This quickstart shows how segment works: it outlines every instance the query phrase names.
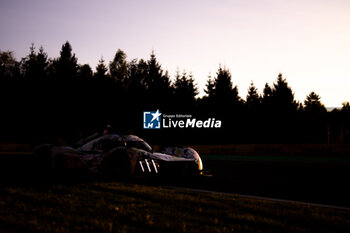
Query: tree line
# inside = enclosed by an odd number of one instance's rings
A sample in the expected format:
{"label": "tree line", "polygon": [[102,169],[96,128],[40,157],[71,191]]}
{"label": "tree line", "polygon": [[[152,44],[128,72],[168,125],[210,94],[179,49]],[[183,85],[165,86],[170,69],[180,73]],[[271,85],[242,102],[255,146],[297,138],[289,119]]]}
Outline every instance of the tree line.
{"label": "tree line", "polygon": [[[227,68],[220,66],[216,74],[207,80],[204,96],[198,98],[199,90],[191,73],[177,71],[173,81],[168,72],[163,70],[153,51],[148,60],[140,59],[127,60],[127,55],[121,50],[117,51],[112,61],[107,63],[101,57],[94,71],[88,64],[78,64],[78,60],[68,41],[62,45],[59,57],[51,59],[41,46],[37,51],[33,44],[28,55],[17,62],[11,51],[0,51],[0,72],[1,140],[21,140],[43,138],[62,138],[72,142],[102,128],[105,124],[110,124],[115,131],[122,133],[133,133],[144,137],[153,143],[207,144],[244,143],[312,143],[349,142],[350,108],[349,102],[343,103],[342,109],[328,112],[322,103],[318,94],[311,92],[302,103],[295,100],[293,91],[282,74],[278,74],[276,81],[272,84],[266,83],[260,94],[252,81],[249,87],[247,97],[241,98],[237,86],[233,84],[231,74]],[[190,114],[202,119],[213,117],[222,121],[222,127],[218,129],[177,129],[143,130],[142,112],[158,109],[165,113],[177,113]]]}

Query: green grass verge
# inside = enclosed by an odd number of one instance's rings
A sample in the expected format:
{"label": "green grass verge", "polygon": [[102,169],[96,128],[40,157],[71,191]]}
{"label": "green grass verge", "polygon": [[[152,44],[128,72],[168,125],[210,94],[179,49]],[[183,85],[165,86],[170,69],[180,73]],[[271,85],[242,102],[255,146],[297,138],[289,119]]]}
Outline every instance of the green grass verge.
{"label": "green grass verge", "polygon": [[294,162],[312,162],[327,163],[331,162],[342,163],[350,163],[350,157],[337,157],[315,156],[279,156],[277,155],[273,156],[259,155],[261,156],[245,155],[222,155],[206,154],[202,154],[201,157],[204,160],[230,160],[251,161],[266,161],[287,162],[287,161]]}
{"label": "green grass verge", "polygon": [[1,185],[0,190],[0,232],[350,232],[350,212],[337,209],[316,207],[304,205],[252,199],[233,195],[201,193],[189,191],[181,191],[163,188],[113,182],[91,182],[82,184],[28,185]]}

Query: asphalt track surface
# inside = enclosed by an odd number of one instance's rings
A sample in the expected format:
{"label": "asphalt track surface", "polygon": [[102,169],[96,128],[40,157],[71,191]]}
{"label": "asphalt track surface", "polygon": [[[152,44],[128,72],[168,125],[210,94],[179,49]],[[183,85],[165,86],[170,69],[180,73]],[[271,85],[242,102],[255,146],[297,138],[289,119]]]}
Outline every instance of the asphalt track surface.
{"label": "asphalt track surface", "polygon": [[212,191],[196,189],[184,188],[180,187],[166,186],[162,186],[165,188],[176,190],[184,191],[188,191],[200,193],[218,194],[223,195],[231,195],[240,197],[253,199],[270,201],[287,203],[294,204],[309,206],[319,207],[324,208],[329,208],[342,210],[346,211],[350,211],[350,208],[348,207],[337,206],[322,204],[306,202],[298,201],[287,200],[281,199],[264,197],[240,194],[228,193]]}
{"label": "asphalt track surface", "polygon": [[317,204],[350,208],[350,164],[341,162],[325,162],[305,161],[301,160],[291,161],[286,160],[282,161],[260,160],[204,160],[204,165],[212,176],[194,181],[174,182],[169,186],[209,191],[229,193],[265,198],[311,203],[317,203]]}
{"label": "asphalt track surface", "polygon": [[[318,160],[307,161],[295,159],[291,160],[279,160],[263,159],[259,160],[247,159],[215,160],[217,159],[203,159],[204,168],[209,172],[210,176],[195,177],[184,177],[180,178],[176,177],[162,179],[154,181],[152,178],[146,180],[136,181],[138,183],[163,186],[201,190],[205,192],[218,192],[244,195],[262,198],[268,198],[294,201],[341,207],[350,208],[350,162],[339,160],[328,161],[324,160],[316,161]],[[37,181],[43,178],[47,178],[45,174],[38,174],[31,178],[31,174],[36,172],[35,164],[27,156],[23,156],[20,160],[8,160],[3,158],[0,162],[0,182],[13,182],[10,180],[29,182],[33,180]]]}

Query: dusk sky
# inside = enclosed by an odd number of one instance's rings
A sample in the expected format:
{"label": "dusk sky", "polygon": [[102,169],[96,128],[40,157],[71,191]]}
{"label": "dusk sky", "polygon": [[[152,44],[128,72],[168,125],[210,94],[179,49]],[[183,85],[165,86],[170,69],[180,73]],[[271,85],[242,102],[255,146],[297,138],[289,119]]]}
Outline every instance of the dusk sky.
{"label": "dusk sky", "polygon": [[272,84],[280,72],[284,75],[295,94],[296,100],[303,101],[309,92],[314,91],[321,96],[321,101],[328,107],[338,107],[345,101],[350,101],[350,0],[230,0],[179,0],[175,1],[157,0],[100,1],[72,0],[57,1],[37,0],[0,0],[0,51],[14,51],[17,60],[29,54],[30,43],[34,43],[37,48],[42,45],[51,58],[58,57],[62,44],[68,40],[71,44],[80,64],[88,63],[93,69],[102,55],[108,65],[119,47],[127,54],[129,60],[136,58],[148,59],[153,49],[163,69],[174,78],[176,69],[192,72],[202,95],[209,73],[214,76],[220,64],[231,71],[233,84],[238,86],[240,96],[245,99],[250,82],[253,81],[261,93],[265,82]]}

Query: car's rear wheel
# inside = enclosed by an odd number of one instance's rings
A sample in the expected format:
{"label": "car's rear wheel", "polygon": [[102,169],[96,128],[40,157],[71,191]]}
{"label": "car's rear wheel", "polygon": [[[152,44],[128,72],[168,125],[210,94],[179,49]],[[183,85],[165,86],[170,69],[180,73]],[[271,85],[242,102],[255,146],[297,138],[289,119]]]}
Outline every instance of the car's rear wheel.
{"label": "car's rear wheel", "polygon": [[54,156],[54,166],[55,170],[61,171],[66,169],[66,156],[63,154],[58,154]]}
{"label": "car's rear wheel", "polygon": [[36,154],[38,168],[39,170],[43,170],[46,171],[51,170],[52,166],[52,156],[51,147],[46,145],[42,145],[42,146],[37,147],[34,152],[35,156]]}
{"label": "car's rear wheel", "polygon": [[107,177],[114,178],[127,178],[131,176],[131,166],[130,159],[128,155],[125,151],[115,151],[115,152],[109,155],[104,159],[103,163],[104,173]]}

